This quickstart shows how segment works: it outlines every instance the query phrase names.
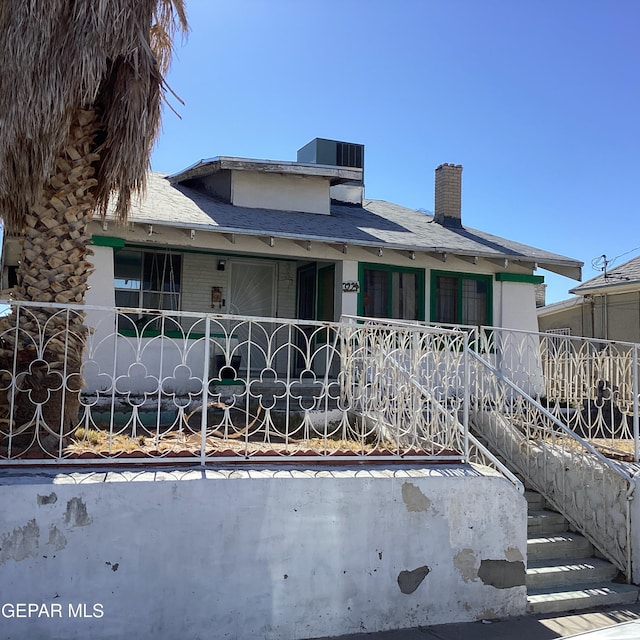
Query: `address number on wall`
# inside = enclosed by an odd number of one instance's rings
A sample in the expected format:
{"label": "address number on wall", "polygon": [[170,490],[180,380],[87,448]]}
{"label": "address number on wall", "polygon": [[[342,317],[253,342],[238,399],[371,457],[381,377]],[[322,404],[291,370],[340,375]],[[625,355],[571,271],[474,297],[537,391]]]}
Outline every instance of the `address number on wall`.
{"label": "address number on wall", "polygon": [[344,281],[342,284],[342,291],[346,293],[351,292],[359,293],[359,282],[357,281]]}

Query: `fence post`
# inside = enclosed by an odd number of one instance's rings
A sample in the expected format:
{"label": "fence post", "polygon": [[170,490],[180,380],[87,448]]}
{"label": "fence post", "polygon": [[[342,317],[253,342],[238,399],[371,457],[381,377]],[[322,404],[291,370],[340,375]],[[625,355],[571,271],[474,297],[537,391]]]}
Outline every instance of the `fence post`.
{"label": "fence post", "polygon": [[639,457],[640,446],[639,439],[639,430],[638,385],[638,345],[634,343],[633,350],[633,423],[634,445],[634,462],[639,462]]}
{"label": "fence post", "polygon": [[463,417],[464,439],[464,457],[467,462],[469,462],[469,415],[470,387],[471,379],[470,372],[469,349],[469,334],[466,330],[463,334],[463,357],[464,379],[463,404]]}
{"label": "fence post", "polygon": [[202,397],[201,426],[201,441],[200,462],[201,466],[205,467],[206,457],[206,442],[207,420],[207,414],[209,378],[210,352],[210,316],[205,317],[205,330],[204,359]]}

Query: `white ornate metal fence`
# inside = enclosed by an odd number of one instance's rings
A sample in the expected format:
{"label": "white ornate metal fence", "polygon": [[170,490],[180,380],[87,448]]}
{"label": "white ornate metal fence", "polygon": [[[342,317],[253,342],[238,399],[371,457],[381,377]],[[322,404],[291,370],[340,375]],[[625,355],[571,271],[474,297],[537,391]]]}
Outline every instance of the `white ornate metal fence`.
{"label": "white ornate metal fence", "polygon": [[[5,464],[80,464],[121,461],[136,463],[265,460],[466,460],[469,440],[466,429],[450,418],[464,408],[464,397],[451,393],[460,387],[465,348],[465,333],[409,327],[392,327],[354,320],[332,323],[192,313],[11,302],[11,314],[0,319],[0,460]],[[430,388],[433,400],[425,399],[423,388]]]}
{"label": "white ornate metal fence", "polygon": [[496,453],[505,459],[511,469],[523,476],[530,487],[537,490],[604,554],[612,562],[631,579],[631,545],[630,536],[631,518],[629,505],[634,487],[631,474],[619,463],[609,459],[572,431],[552,411],[512,382],[501,370],[477,353],[471,353],[470,357],[474,361],[475,391],[471,400],[472,421],[475,429]]}
{"label": "white ornate metal fence", "polygon": [[593,443],[606,452],[639,461],[639,431],[638,344],[615,342],[548,333],[537,333],[495,328],[483,328],[482,333],[485,343],[483,350],[502,374],[542,404],[551,414],[581,437]]}

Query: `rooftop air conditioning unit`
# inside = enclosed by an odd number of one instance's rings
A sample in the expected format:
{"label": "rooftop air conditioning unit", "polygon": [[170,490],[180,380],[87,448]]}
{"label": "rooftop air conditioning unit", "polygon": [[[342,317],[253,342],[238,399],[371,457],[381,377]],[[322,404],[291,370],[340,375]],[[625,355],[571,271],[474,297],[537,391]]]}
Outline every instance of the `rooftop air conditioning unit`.
{"label": "rooftop air conditioning unit", "polygon": [[297,161],[303,163],[307,163],[356,168],[364,169],[364,145],[319,138],[316,138],[297,151]]}

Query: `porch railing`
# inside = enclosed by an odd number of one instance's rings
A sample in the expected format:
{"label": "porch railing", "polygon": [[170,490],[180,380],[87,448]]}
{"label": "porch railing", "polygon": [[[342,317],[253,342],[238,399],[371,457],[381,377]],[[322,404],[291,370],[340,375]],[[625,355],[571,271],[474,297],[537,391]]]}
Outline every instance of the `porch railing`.
{"label": "porch railing", "polygon": [[[430,440],[440,442],[442,446],[463,452],[463,460],[477,466],[491,469],[509,480],[520,493],[524,493],[524,486],[517,476],[478,439],[469,430],[470,393],[475,384],[469,351],[480,348],[477,331],[468,328],[430,327],[424,324],[397,320],[369,319],[345,316],[345,320],[366,336],[376,334],[381,338],[367,350],[376,354],[375,358],[366,358],[368,366],[379,365],[366,376],[357,376],[361,380],[377,381],[371,391],[381,394],[393,390],[396,401],[400,398],[400,390],[409,391],[414,410],[408,417],[410,423],[418,425],[417,433],[421,432],[420,426],[425,416],[431,416],[430,429],[435,425],[450,439],[448,443],[431,435]],[[377,407],[390,408],[384,404]]]}
{"label": "porch railing", "polygon": [[[0,464],[66,464],[188,462],[343,460],[465,460],[466,435],[426,403],[418,388],[391,366],[391,358],[404,365],[445,399],[459,383],[464,338],[461,332],[382,326],[371,323],[348,321],[334,323],[134,309],[9,302],[12,312],[0,319]],[[463,405],[458,401],[447,409],[457,412]]]}
{"label": "porch railing", "polygon": [[543,405],[553,416],[566,425],[578,435],[607,453],[636,461],[640,461],[639,416],[639,387],[638,344],[608,341],[548,333],[536,333],[491,327],[481,331],[485,344],[483,351],[503,374]]}

